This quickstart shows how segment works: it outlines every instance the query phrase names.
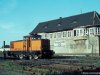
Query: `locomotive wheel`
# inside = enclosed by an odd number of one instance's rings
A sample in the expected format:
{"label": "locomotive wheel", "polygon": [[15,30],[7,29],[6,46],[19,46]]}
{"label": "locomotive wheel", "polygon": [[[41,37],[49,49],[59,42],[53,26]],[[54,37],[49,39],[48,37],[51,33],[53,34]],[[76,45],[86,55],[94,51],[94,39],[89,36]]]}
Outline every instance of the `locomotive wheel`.
{"label": "locomotive wheel", "polygon": [[23,55],[19,55],[19,59],[22,60],[23,59]]}
{"label": "locomotive wheel", "polygon": [[36,55],[35,54],[34,59],[38,59],[38,56]]}
{"label": "locomotive wheel", "polygon": [[30,55],[26,56],[27,61],[28,60],[31,60],[32,59],[32,55]]}
{"label": "locomotive wheel", "polygon": [[31,54],[30,56],[29,54],[28,59],[31,60],[32,58]]}
{"label": "locomotive wheel", "polygon": [[7,54],[4,50],[3,52],[3,56],[5,60],[7,58]]}
{"label": "locomotive wheel", "polygon": [[7,57],[5,53],[4,55],[4,59],[8,58]]}

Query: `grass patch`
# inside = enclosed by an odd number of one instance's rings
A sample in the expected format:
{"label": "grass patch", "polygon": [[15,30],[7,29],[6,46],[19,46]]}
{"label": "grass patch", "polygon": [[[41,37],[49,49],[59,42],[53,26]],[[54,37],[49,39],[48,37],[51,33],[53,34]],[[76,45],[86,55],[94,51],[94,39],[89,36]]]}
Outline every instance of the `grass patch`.
{"label": "grass patch", "polygon": [[11,61],[2,61],[4,62],[0,62],[0,68],[1,70],[14,71],[21,71],[22,69],[23,68],[19,65]]}
{"label": "grass patch", "polygon": [[45,68],[45,67],[39,65],[35,65],[33,64],[30,66],[26,65],[28,66],[26,66],[22,64],[21,65],[17,63],[14,61],[15,62],[11,61],[2,61],[4,62],[0,62],[0,70],[6,71],[4,70],[9,71],[22,72],[29,72],[30,73],[31,72],[36,74],[40,74],[51,75],[60,73],[61,72],[57,70],[49,67]]}

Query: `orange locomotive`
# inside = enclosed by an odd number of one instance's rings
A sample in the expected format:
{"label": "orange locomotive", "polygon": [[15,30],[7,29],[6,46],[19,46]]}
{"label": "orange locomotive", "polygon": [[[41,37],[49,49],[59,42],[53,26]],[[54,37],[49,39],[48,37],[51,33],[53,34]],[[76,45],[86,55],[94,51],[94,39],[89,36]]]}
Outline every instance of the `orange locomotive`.
{"label": "orange locomotive", "polygon": [[51,58],[52,57],[54,53],[53,50],[50,50],[50,40],[46,39],[41,39],[41,36],[39,35],[35,35],[33,36],[24,36],[24,39],[22,40],[16,41],[12,41],[10,44],[10,51],[5,51],[4,54],[5,57],[9,56],[13,56],[18,58],[21,59],[26,58],[30,59],[35,58],[40,58],[38,57],[43,58]]}

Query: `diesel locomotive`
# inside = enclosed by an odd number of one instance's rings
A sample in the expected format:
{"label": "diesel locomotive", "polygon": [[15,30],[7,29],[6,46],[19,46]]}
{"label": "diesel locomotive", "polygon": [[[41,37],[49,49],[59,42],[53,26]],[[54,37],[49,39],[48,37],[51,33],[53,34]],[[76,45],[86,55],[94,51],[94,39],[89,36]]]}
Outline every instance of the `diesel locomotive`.
{"label": "diesel locomotive", "polygon": [[10,51],[5,51],[3,52],[4,56],[4,58],[11,57],[13,57],[21,59],[25,58],[27,59],[31,59],[35,58],[33,59],[42,58],[52,58],[52,57],[54,53],[54,51],[52,50],[50,50],[50,40],[48,39],[41,39],[41,36],[39,35],[31,35],[29,36],[25,36],[24,35],[23,40],[11,41],[10,44]]}

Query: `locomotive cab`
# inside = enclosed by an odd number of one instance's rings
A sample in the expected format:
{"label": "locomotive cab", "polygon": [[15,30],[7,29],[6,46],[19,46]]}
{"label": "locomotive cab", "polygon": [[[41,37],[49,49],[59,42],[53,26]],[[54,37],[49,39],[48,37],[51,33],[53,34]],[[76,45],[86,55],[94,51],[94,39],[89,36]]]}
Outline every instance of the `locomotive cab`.
{"label": "locomotive cab", "polygon": [[38,56],[42,58],[52,58],[50,57],[54,54],[52,50],[50,50],[50,40],[46,39],[41,39],[41,36],[39,35],[35,35],[37,34],[29,36],[24,36],[24,48],[23,49],[28,52],[34,52],[36,56]]}

